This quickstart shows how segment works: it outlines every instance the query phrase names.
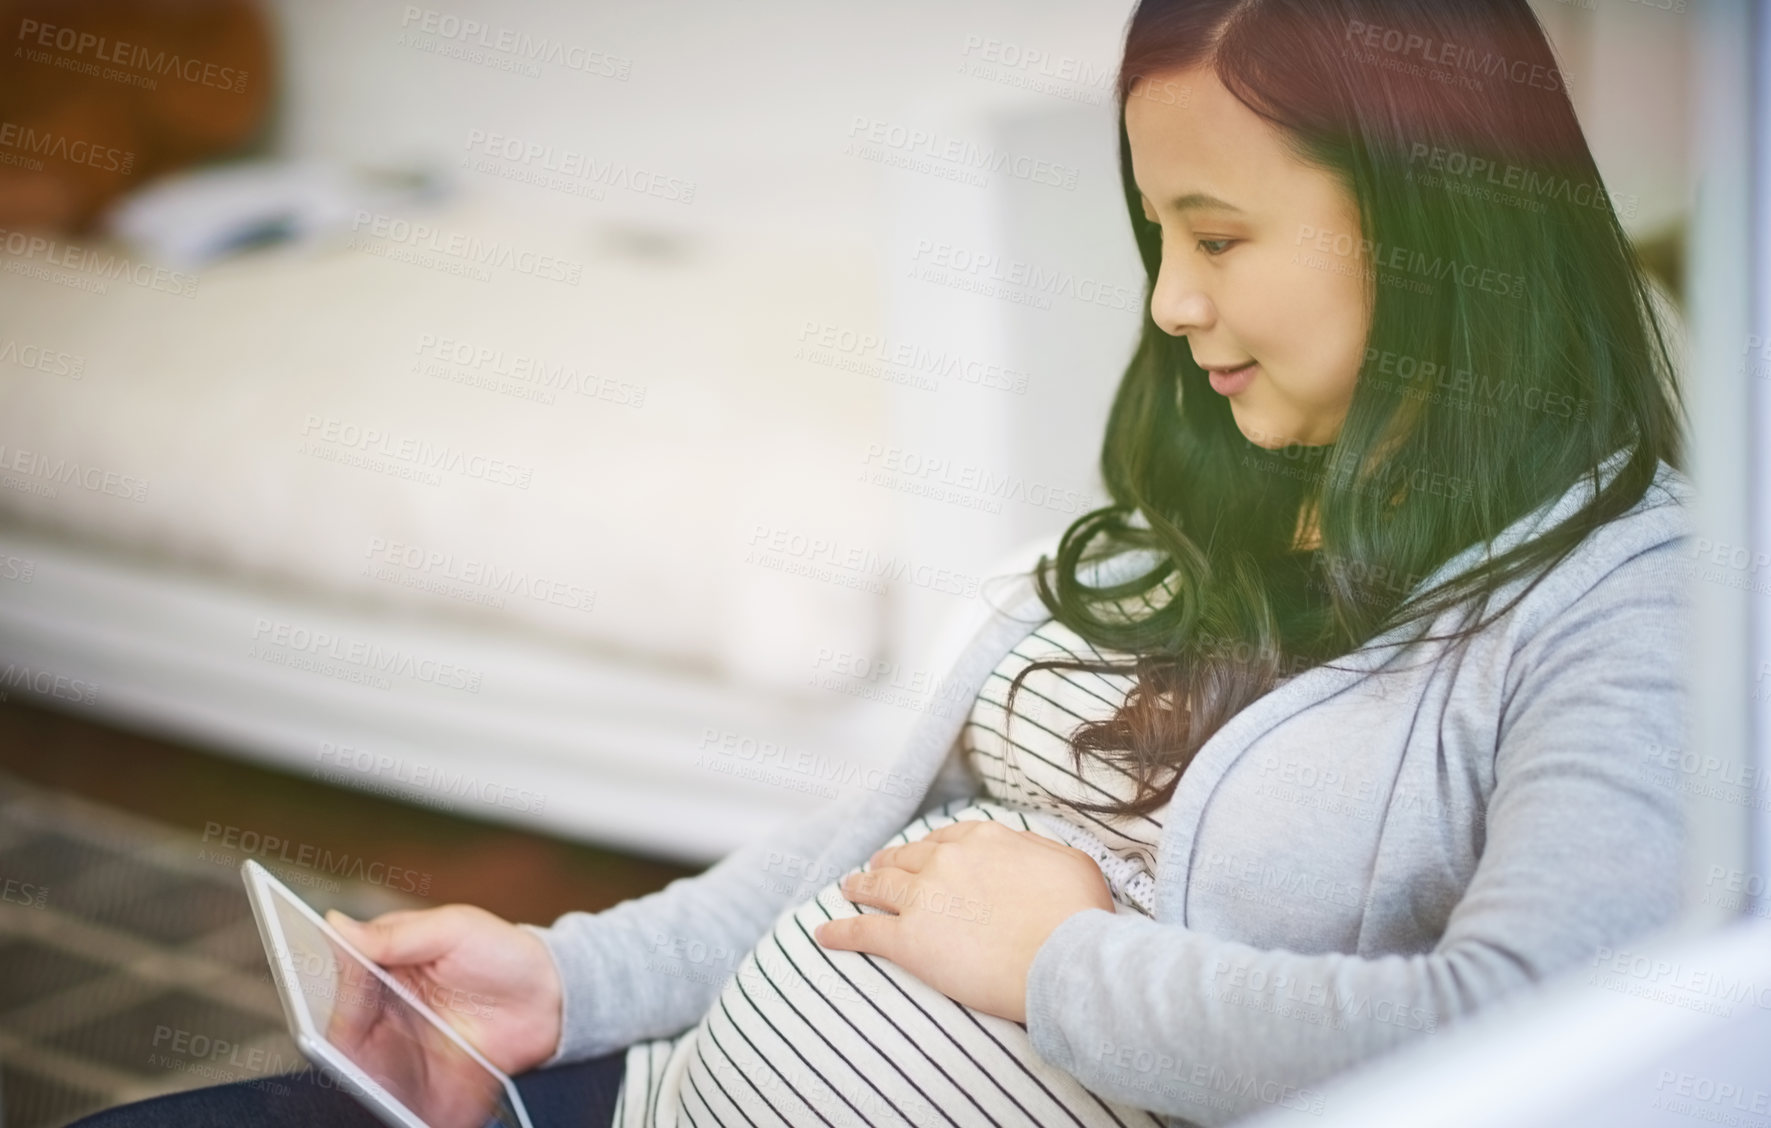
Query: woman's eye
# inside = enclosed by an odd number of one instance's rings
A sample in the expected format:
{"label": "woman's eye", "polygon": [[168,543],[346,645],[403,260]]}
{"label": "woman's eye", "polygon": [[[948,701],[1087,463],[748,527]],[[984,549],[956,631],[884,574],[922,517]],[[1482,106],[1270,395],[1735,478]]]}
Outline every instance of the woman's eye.
{"label": "woman's eye", "polygon": [[1237,240],[1229,239],[1203,239],[1197,241],[1197,246],[1209,256],[1215,257],[1225,252]]}

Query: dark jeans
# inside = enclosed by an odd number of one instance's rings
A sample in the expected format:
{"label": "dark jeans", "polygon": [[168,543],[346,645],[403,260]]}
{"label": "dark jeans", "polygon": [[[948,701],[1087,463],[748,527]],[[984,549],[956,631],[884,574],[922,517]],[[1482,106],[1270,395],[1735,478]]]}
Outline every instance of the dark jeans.
{"label": "dark jeans", "polygon": [[[372,1128],[384,1128],[383,1123],[354,1097],[309,1069],[297,1073],[186,1091],[107,1110],[81,1120],[70,1128]],[[513,1078],[535,1128],[610,1128],[616,1100],[623,1074],[626,1050],[618,1050],[600,1057],[531,1072]]]}

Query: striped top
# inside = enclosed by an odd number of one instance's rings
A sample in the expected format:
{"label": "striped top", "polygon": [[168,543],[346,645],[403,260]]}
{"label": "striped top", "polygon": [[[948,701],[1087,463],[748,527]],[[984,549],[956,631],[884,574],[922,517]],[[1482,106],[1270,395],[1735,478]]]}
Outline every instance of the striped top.
{"label": "striped top", "polygon": [[[842,894],[838,878],[783,915],[736,969],[703,1021],[683,1033],[630,1046],[613,1124],[618,1128],[709,1128],[713,1126],[943,1126],[1065,1125],[1080,1128],[1161,1128],[1160,1116],[1098,1097],[1035,1053],[1025,1026],[961,1005],[879,956],[818,946],[810,931],[825,919],[882,909],[854,904]],[[907,843],[960,819],[995,819],[1084,848],[1101,863],[1119,912],[1152,915],[1153,870],[1162,814],[1115,819],[1074,811],[1066,799],[1102,802],[1136,793],[1130,776],[1089,755],[1078,777],[1066,740],[1078,723],[1112,715],[1133,685],[1131,676],[1037,669],[1021,682],[1012,718],[1004,710],[1011,677],[1039,658],[1104,657],[1068,629],[1050,621],[1019,644],[994,671],[974,703],[960,739],[982,783],[982,794],[937,807],[907,826],[886,845]]]}

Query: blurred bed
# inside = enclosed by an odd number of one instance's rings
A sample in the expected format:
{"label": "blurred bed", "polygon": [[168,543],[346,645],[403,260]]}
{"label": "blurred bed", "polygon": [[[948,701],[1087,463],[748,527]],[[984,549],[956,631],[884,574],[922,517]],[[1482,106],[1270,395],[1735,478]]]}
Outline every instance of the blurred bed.
{"label": "blurred bed", "polygon": [[387,221],[312,243],[268,247],[177,278],[97,265],[129,249],[95,243],[82,260],[65,245],[5,255],[0,296],[15,332],[0,401],[0,551],[15,575],[0,584],[0,666],[13,670],[6,689],[306,771],[424,796],[465,771],[545,801],[487,805],[488,811],[663,855],[706,860],[820,796],[806,781],[749,782],[706,766],[706,749],[765,741],[866,764],[893,740],[865,704],[868,664],[882,645],[887,585],[857,573],[832,583],[792,572],[821,543],[885,552],[891,541],[890,493],[805,469],[855,464],[887,438],[878,382],[794,360],[804,322],[868,329],[878,318],[868,250],[776,236],[702,238],[619,225],[560,228],[460,202],[410,214],[411,221],[564,266],[458,275]]}

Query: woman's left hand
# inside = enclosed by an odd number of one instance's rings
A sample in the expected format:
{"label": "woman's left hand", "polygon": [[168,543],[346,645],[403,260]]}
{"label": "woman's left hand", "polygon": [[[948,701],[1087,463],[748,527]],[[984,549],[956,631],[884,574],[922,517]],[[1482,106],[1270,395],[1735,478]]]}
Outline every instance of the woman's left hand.
{"label": "woman's left hand", "polygon": [[1090,907],[1116,911],[1109,886],[1095,861],[1084,852],[1031,831],[1016,830],[991,819],[960,819],[908,844],[882,848],[869,859],[869,870],[847,875],[841,889],[853,902],[886,910],[830,920],[813,933],[822,946],[882,955],[957,1002],[981,1011],[1024,1024],[1027,976],[1039,947],[1063,920]]}

